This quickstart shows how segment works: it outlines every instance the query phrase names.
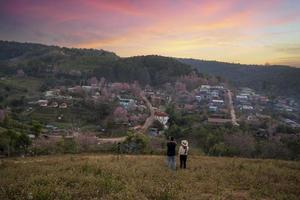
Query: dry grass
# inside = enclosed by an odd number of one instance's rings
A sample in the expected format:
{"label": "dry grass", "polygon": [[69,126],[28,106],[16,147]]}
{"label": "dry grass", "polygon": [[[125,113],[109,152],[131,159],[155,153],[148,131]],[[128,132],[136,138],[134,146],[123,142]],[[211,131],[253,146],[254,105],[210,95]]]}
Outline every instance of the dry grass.
{"label": "dry grass", "polygon": [[184,170],[171,171],[165,167],[165,158],[161,156],[123,156],[119,157],[110,155],[64,155],[60,156],[49,156],[32,158],[0,160],[0,199],[123,199],[136,199],[140,200],[147,199],[298,199],[300,195],[300,162],[269,160],[254,160],[235,158],[220,158],[196,156],[191,156],[188,161],[188,169]]}

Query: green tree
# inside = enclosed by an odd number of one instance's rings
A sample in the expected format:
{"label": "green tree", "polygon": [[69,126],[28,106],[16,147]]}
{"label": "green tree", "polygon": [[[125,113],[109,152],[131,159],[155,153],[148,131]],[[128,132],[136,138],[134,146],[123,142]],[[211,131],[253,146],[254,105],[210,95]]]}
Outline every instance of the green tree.
{"label": "green tree", "polygon": [[27,151],[27,149],[31,143],[31,141],[27,134],[23,133],[20,133],[16,138],[16,145],[17,149],[23,152],[24,153],[28,152]]}
{"label": "green tree", "polygon": [[0,134],[0,149],[9,156],[16,151],[16,142],[18,138],[18,136],[17,132],[13,129],[8,129]]}
{"label": "green tree", "polygon": [[159,130],[163,130],[164,129],[164,125],[160,122],[161,121],[155,120],[152,125],[153,128],[157,128]]}
{"label": "green tree", "polygon": [[42,125],[37,121],[33,120],[32,123],[32,129],[31,129],[34,135],[37,137],[41,134],[42,129]]}
{"label": "green tree", "polygon": [[135,134],[131,132],[129,132],[127,137],[125,141],[123,142],[122,147],[121,146],[123,152],[132,153],[142,153],[146,151],[149,141],[147,137],[143,134]]}

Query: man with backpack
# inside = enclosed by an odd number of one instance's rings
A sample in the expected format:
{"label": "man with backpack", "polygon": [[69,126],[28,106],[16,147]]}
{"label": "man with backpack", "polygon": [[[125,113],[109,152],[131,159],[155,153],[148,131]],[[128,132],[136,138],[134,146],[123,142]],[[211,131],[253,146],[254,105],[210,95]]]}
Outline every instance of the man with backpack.
{"label": "man with backpack", "polygon": [[168,167],[174,170],[176,170],[176,156],[175,158],[176,152],[176,141],[174,141],[174,137],[170,137],[170,141],[167,144],[167,159]]}

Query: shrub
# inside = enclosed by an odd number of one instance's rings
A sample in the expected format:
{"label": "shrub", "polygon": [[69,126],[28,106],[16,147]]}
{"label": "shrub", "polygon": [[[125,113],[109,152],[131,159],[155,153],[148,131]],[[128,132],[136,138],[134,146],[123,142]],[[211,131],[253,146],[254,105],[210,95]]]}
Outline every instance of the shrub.
{"label": "shrub", "polygon": [[125,153],[142,153],[146,152],[148,145],[149,141],[147,137],[148,136],[146,136],[142,134],[137,134],[129,133],[126,139],[121,146],[121,151]]}

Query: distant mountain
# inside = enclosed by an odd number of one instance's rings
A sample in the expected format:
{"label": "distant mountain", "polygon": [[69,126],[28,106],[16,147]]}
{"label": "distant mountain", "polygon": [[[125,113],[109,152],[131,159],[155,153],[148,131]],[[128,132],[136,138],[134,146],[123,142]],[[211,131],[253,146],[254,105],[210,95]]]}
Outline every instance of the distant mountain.
{"label": "distant mountain", "polygon": [[131,82],[136,80],[143,84],[158,85],[175,80],[176,78],[189,73],[194,70],[190,66],[182,63],[175,59],[161,56],[149,55],[151,56],[139,56],[127,58],[120,58],[114,53],[102,50],[69,48],[54,46],[50,46],[39,44],[0,41],[0,75],[12,75],[21,69],[28,75],[38,77],[49,76],[50,73],[55,71],[56,76],[75,74],[70,72],[75,71],[80,73],[74,73],[80,76],[73,79],[87,78],[92,76],[103,77],[111,81],[118,81]]}
{"label": "distant mountain", "polygon": [[295,68],[287,66],[278,66],[248,65],[237,64],[221,62],[213,61],[208,61],[193,59],[177,59],[183,63],[188,64],[195,68],[200,72],[216,76],[219,76],[228,80],[236,86],[243,86],[252,88],[266,93],[270,95],[280,95],[287,96],[300,97],[300,68]]}

